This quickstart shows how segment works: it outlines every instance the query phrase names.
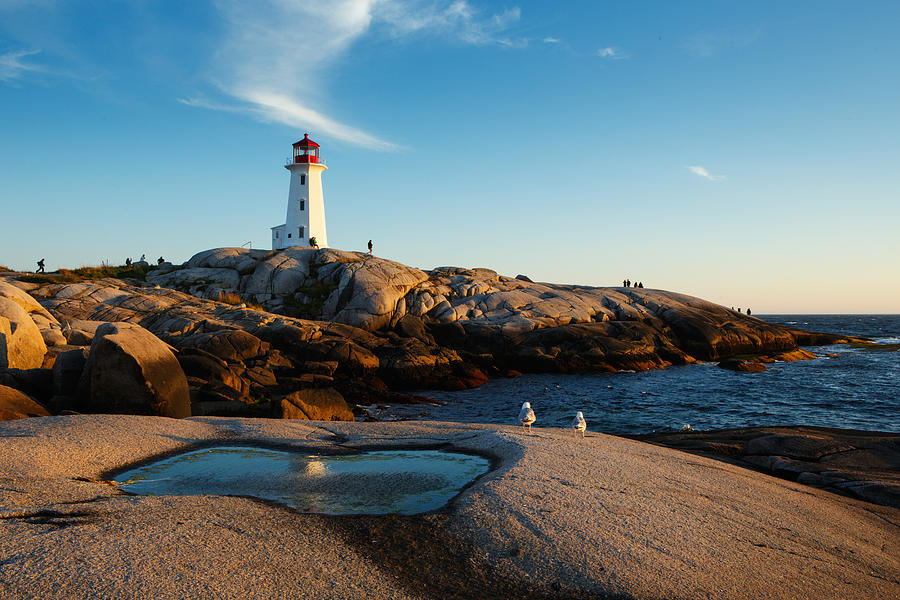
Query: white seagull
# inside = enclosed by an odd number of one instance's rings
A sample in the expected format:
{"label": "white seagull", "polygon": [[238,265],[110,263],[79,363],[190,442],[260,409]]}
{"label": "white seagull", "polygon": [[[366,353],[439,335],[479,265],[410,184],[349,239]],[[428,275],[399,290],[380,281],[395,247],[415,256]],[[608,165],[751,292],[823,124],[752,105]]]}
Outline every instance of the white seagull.
{"label": "white seagull", "polygon": [[523,433],[527,425],[529,434],[531,430],[531,424],[535,422],[536,419],[535,414],[529,402],[525,401],[523,404],[519,415],[519,419],[523,426]]}
{"label": "white seagull", "polygon": [[575,417],[572,422],[571,426],[573,429],[573,437],[575,437],[577,431],[580,431],[582,433],[582,437],[584,437],[586,428],[586,422],[581,411],[578,411]]}

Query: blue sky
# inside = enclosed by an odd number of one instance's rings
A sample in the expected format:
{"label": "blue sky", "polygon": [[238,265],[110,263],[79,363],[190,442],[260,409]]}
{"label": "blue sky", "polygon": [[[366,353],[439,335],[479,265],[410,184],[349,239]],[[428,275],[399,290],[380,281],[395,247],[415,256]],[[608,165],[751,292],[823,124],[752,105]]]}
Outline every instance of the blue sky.
{"label": "blue sky", "polygon": [[900,2],[502,2],[391,0],[213,2],[0,0],[0,263],[26,270],[44,256],[50,269],[162,256],[179,263],[202,249],[245,244],[269,248],[269,227],[283,223],[289,174],[282,166],[292,143],[309,131],[328,163],[325,186],[329,244],[361,251],[372,237],[377,255],[424,268],[446,265],[490,267],[506,275],[526,274],[538,281],[614,286],[626,278],[757,312],[900,312],[900,18]]}

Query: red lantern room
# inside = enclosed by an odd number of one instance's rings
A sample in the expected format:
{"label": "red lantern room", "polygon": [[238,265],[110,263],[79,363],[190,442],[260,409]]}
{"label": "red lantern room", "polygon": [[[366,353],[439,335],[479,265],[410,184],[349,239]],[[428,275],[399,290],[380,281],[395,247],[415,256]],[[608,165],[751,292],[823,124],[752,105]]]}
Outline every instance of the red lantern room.
{"label": "red lantern room", "polygon": [[319,144],[308,138],[308,134],[304,134],[304,138],[293,144],[293,163],[310,163],[319,164]]}

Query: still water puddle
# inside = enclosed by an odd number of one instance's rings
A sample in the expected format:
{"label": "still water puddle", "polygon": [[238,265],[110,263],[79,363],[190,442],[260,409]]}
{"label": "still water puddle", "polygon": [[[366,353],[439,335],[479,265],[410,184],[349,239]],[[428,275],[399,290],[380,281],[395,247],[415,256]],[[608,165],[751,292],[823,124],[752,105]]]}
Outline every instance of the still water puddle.
{"label": "still water puddle", "polygon": [[440,508],[471,481],[489,469],[489,461],[483,457],[432,450],[406,450],[376,451],[347,456],[312,456],[255,447],[215,447],[189,452],[122,473],[114,479],[122,490],[139,495],[216,495],[249,496],[282,503],[300,511],[328,514],[415,514]]}

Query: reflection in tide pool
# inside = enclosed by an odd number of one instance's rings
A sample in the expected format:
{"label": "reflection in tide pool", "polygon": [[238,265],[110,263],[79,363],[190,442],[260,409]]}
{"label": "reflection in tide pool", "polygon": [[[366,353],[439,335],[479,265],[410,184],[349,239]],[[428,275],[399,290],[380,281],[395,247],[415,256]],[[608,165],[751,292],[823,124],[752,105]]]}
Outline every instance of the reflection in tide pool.
{"label": "reflection in tide pool", "polygon": [[281,451],[250,447],[218,447],[189,452],[120,474],[115,480],[123,490],[140,495],[221,495],[250,496],[286,504],[300,511],[330,514],[415,514],[440,508],[472,480],[488,470],[489,462],[484,457],[430,450],[378,451],[349,456],[307,456]]}

